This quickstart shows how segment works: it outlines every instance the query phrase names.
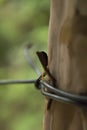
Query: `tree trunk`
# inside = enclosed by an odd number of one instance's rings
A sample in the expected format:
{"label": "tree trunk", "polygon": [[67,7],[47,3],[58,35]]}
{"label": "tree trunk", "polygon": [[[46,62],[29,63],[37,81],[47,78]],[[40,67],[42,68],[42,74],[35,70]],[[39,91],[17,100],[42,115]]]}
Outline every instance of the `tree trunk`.
{"label": "tree trunk", "polygon": [[[49,30],[49,34],[48,55],[48,65],[50,72],[56,80],[56,87],[58,87],[63,90],[72,93],[79,94],[83,94],[87,93],[87,0],[51,0],[50,21]],[[49,110],[45,109],[44,124],[44,130],[87,130],[86,120],[87,116],[86,111],[77,107],[73,105],[65,104],[59,102],[53,101],[52,102],[51,106]],[[48,102],[48,100],[47,99],[46,106]]]}

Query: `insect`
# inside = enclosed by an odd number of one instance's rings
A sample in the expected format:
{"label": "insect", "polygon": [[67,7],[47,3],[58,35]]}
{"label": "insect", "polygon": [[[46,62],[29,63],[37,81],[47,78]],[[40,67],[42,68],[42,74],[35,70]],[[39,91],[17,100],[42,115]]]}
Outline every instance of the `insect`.
{"label": "insect", "polygon": [[[38,88],[40,79],[43,79],[46,75],[50,78],[54,85],[55,81],[54,77],[51,75],[51,74],[48,67],[48,58],[47,54],[43,51],[39,52],[36,52],[37,55],[44,69],[44,70],[43,74],[39,77],[36,83],[36,87]],[[48,99],[47,110],[49,110],[51,106],[52,102],[52,99]]]}
{"label": "insect", "polygon": [[48,65],[48,58],[47,54],[43,51],[39,52],[36,52],[37,55],[44,69],[44,74],[43,72],[42,76],[48,75],[51,80],[54,81],[55,81],[54,77],[52,76],[49,70]]}

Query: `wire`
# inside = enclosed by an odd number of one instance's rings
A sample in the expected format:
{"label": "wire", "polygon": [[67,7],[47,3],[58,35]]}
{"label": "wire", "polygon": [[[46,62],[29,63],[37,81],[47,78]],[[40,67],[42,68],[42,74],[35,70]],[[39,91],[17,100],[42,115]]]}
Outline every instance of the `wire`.
{"label": "wire", "polygon": [[4,80],[0,81],[0,85],[5,85],[10,84],[8,85],[13,84],[34,84],[35,83],[37,79],[33,79],[31,80]]}
{"label": "wire", "polygon": [[25,57],[30,67],[35,71],[38,76],[38,78],[41,74],[41,73],[37,67],[34,63],[34,62],[29,53],[29,50],[32,46],[32,44],[28,44],[25,46],[24,53]]}

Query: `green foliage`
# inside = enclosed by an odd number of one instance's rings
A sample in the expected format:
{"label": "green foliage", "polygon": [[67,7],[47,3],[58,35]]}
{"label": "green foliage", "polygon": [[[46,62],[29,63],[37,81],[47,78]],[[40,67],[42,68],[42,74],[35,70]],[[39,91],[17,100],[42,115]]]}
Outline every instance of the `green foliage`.
{"label": "green foliage", "polygon": [[[25,43],[32,42],[34,45],[31,52],[31,56],[33,57],[35,65],[36,64],[40,69],[40,64],[36,56],[35,51],[39,50],[47,50],[47,41],[48,33],[49,13],[49,1],[47,0],[0,0],[0,79],[29,79],[36,78],[36,76],[34,72],[29,67],[26,61],[23,53],[24,49]],[[43,98],[39,91],[36,90],[33,85],[10,85],[5,86],[0,86],[0,130],[42,130],[43,114],[44,109],[43,105],[44,103]]]}
{"label": "green foliage", "polygon": [[[3,4],[1,4],[0,13],[1,18],[0,19],[0,37],[1,41],[0,43],[2,50],[3,53],[1,53],[0,59],[4,59],[2,60],[0,60],[0,62],[4,64],[5,66],[5,63],[8,62],[9,58],[9,56],[8,55],[8,60],[6,60],[7,55],[12,48],[21,44],[27,41],[30,41],[30,37],[31,33],[35,30],[37,30],[37,33],[33,36],[37,37],[37,34],[39,34],[39,31],[40,29],[42,34],[43,32],[43,26],[46,30],[46,31],[48,30],[49,16],[49,1],[43,0],[42,1],[38,0],[18,0],[20,1],[12,0],[1,0]],[[43,38],[41,39],[39,35],[41,45],[44,39]],[[47,39],[47,36],[45,35],[46,36],[45,39]],[[4,48],[5,46],[7,49],[7,50]],[[37,42],[36,40],[35,44]],[[34,40],[34,37],[33,38]]]}

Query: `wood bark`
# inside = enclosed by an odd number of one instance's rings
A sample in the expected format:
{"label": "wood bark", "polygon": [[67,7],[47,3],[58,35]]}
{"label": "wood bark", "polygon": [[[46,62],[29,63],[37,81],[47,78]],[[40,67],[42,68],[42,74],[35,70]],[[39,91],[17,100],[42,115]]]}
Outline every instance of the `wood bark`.
{"label": "wood bark", "polygon": [[[50,19],[49,30],[49,34],[48,55],[48,65],[50,72],[56,80],[56,86],[65,91],[76,94],[86,94],[87,92],[87,0],[51,0]],[[44,122],[44,130],[87,130],[87,114],[86,110],[77,107],[73,105],[64,104],[59,102],[53,101],[50,109],[48,111],[46,105],[45,109]],[[48,101],[47,99],[46,104],[47,105]]]}

